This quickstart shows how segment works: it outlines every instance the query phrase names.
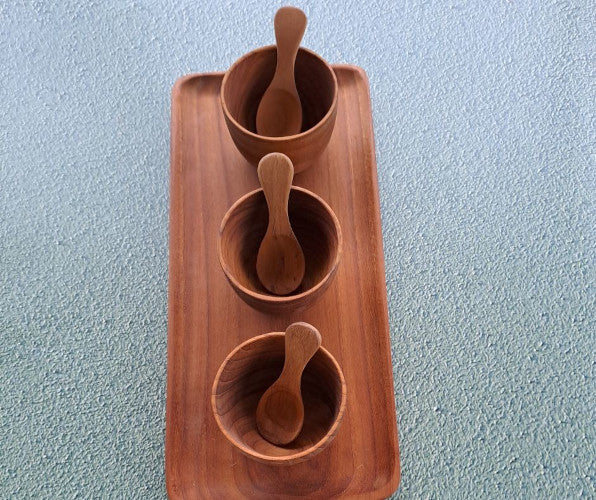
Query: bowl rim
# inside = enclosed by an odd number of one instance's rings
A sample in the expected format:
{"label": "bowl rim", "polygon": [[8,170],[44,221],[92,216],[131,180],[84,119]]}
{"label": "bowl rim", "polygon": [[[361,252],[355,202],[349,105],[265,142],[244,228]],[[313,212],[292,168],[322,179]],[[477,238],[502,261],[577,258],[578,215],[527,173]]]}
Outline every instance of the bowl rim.
{"label": "bowl rim", "polygon": [[267,339],[277,337],[281,338],[285,337],[285,332],[270,332],[250,338],[238,345],[225,357],[218,370],[212,386],[211,399],[211,409],[218,426],[228,441],[246,455],[268,464],[289,464],[309,456],[314,456],[328,445],[337,432],[338,428],[342,421],[346,409],[347,389],[344,375],[338,362],[330,352],[321,345],[319,349],[330,363],[339,376],[341,387],[341,397],[338,411],[332,425],[323,437],[315,444],[297,453],[283,456],[272,456],[258,452],[235,439],[231,436],[229,431],[225,428],[217,411],[216,401],[217,397],[216,390],[222,374],[226,366],[235,356],[241,350],[248,345],[255,344]]}
{"label": "bowl rim", "polygon": [[343,237],[340,223],[336,215],[329,205],[319,196],[313,192],[298,186],[291,186],[291,191],[297,191],[309,196],[322,205],[325,210],[330,216],[334,225],[338,241],[336,254],[333,262],[329,270],[323,278],[316,284],[312,287],[298,294],[291,294],[283,296],[279,296],[267,294],[249,289],[238,281],[227,264],[223,256],[222,245],[222,236],[226,226],[237,207],[244,203],[250,198],[256,196],[264,190],[259,188],[244,195],[235,202],[226,212],[221,222],[218,235],[217,249],[219,262],[227,278],[232,283],[233,287],[245,294],[258,301],[270,305],[283,305],[293,303],[313,294],[327,283],[335,273],[339,264],[343,250]]}
{"label": "bowl rim", "polygon": [[299,47],[299,51],[304,51],[318,59],[327,69],[331,75],[334,84],[332,104],[326,114],[312,127],[304,131],[294,135],[273,137],[269,136],[260,135],[249,130],[241,125],[231,114],[224,98],[224,93],[229,76],[236,67],[244,60],[261,52],[267,52],[276,49],[276,45],[268,45],[253,50],[245,54],[235,61],[229,69],[224,74],[220,90],[220,101],[225,117],[237,128],[245,134],[256,139],[278,143],[298,139],[313,133],[326,124],[337,108],[338,96],[338,84],[334,69],[323,58],[313,51],[304,47]]}

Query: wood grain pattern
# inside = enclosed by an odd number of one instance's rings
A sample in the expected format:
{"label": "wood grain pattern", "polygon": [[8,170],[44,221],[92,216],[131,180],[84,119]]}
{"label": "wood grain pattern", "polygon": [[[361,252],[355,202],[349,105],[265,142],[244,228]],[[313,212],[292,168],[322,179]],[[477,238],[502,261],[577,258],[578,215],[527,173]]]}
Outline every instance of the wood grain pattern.
{"label": "wood grain pattern", "polygon": [[[296,176],[294,182],[317,193],[330,204],[342,225],[344,253],[333,282],[312,307],[301,312],[271,315],[252,309],[236,295],[219,267],[216,242],[221,219],[234,201],[258,186],[256,171],[235,148],[227,130],[218,99],[223,74],[193,75],[180,79],[174,87],[172,101],[171,188],[167,408],[166,413],[166,481],[169,498],[283,498],[289,494],[311,498],[382,498],[391,494],[399,484],[400,472],[387,312],[386,293],[372,123],[367,79],[363,71],[351,66],[334,66],[339,85],[336,125],[328,147],[312,167]],[[218,427],[210,407],[211,388],[220,364],[235,347],[253,336],[273,331],[282,331],[294,321],[306,321],[316,327],[322,335],[323,345],[337,360],[343,370],[348,392],[346,410],[335,440],[323,451],[307,461],[285,467],[263,464],[240,453],[226,439]]]}
{"label": "wood grain pattern", "polygon": [[338,219],[327,203],[314,193],[301,187],[293,186],[290,192],[288,208],[290,222],[305,256],[305,269],[304,276],[299,286],[293,293],[283,296],[276,295],[264,288],[257,275],[256,264],[259,246],[268,226],[267,206],[262,189],[252,191],[238,200],[225,214],[219,231],[218,256],[222,267],[231,285],[241,298],[253,307],[274,314],[279,314],[302,310],[313,304],[332,282],[341,259],[343,245],[341,228]]}
{"label": "wood grain pattern", "polygon": [[337,79],[331,67],[317,54],[303,47],[299,48],[295,64],[295,78],[302,109],[302,125],[300,134],[281,137],[270,137],[256,134],[256,117],[258,106],[264,93],[272,80],[276,65],[276,46],[266,46],[254,50],[237,60],[225,74],[220,93],[221,104],[231,137],[239,151],[256,167],[261,158],[270,152],[280,152],[286,154],[292,160],[296,174],[317,165],[316,159],[326,147],[333,132],[337,110]]}
{"label": "wood grain pattern", "polygon": [[284,468],[311,459],[326,448],[334,439],[342,422],[347,400],[347,388],[341,368],[333,356],[325,348],[319,348],[304,370],[301,391],[306,416],[304,426],[297,438],[288,445],[278,446],[261,437],[256,422],[256,415],[259,399],[281,374],[284,363],[285,337],[282,332],[273,332],[251,338],[232,351],[223,362],[215,378],[211,395],[213,414],[224,436],[242,453],[262,463]]}

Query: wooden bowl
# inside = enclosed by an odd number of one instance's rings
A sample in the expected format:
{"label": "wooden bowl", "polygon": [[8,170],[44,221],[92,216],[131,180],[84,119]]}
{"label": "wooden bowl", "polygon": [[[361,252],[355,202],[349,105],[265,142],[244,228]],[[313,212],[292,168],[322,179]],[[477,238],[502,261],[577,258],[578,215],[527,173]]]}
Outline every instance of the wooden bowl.
{"label": "wooden bowl", "polygon": [[289,295],[281,296],[272,294],[261,284],[256,271],[256,261],[259,247],[268,226],[268,209],[262,189],[252,191],[236,201],[223,218],[219,231],[218,254],[221,266],[229,282],[236,292],[246,303],[255,308],[268,313],[280,313],[302,310],[308,306],[328,288],[335,274],[341,256],[342,236],[339,221],[331,209],[324,200],[315,194],[303,188],[293,186],[290,192],[288,209],[291,225],[304,253],[305,259],[305,274],[301,285]]}
{"label": "wooden bowl", "polygon": [[303,110],[303,121],[300,133],[292,136],[278,137],[261,136],[256,133],[256,115],[258,106],[274,75],[276,64],[276,46],[267,46],[255,50],[245,55],[233,64],[224,76],[221,88],[220,98],[226,123],[234,143],[243,156],[256,167],[262,157],[271,152],[280,152],[286,154],[293,162],[295,173],[299,173],[312,165],[313,161],[327,146],[334,128],[337,108],[338,85],[334,71],[321,57],[308,49],[300,48],[297,55],[295,65],[295,79]]}
{"label": "wooden bowl", "polygon": [[284,362],[284,348],[285,333],[274,332],[252,338],[235,348],[226,358],[220,367],[213,383],[211,403],[217,424],[230,443],[247,456],[270,465],[289,465],[304,461],[316,455],[331,443],[339,428],[346,407],[346,385],[342,371],[334,357],[325,349],[321,347],[309,362],[303,373],[301,390],[305,411],[304,425],[298,437],[288,445],[278,446],[267,441],[259,434],[256,424],[256,411],[259,400],[266,390],[280,376]]}

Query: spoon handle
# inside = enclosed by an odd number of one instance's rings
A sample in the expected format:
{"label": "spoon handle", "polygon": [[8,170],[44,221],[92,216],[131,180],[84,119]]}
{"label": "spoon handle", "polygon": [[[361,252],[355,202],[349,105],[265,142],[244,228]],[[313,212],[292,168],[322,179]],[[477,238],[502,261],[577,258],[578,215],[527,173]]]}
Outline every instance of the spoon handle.
{"label": "spoon handle", "polygon": [[285,360],[283,370],[280,378],[290,385],[297,382],[299,388],[302,373],[306,365],[318,350],[321,345],[322,339],[318,330],[310,324],[303,322],[297,322],[292,324],[286,329],[285,336]]}
{"label": "spoon handle", "polygon": [[264,192],[269,211],[269,229],[279,231],[277,230],[285,229],[289,226],[288,207],[288,201],[294,173],[294,169],[291,161],[285,154],[273,152],[265,156],[260,160],[257,171],[259,180]]}
{"label": "spoon handle", "polygon": [[274,19],[274,25],[278,55],[277,60],[276,77],[289,76],[293,78],[294,74],[293,68],[298,50],[307,25],[307,18],[303,11],[297,8],[288,6],[280,8],[277,12]]}

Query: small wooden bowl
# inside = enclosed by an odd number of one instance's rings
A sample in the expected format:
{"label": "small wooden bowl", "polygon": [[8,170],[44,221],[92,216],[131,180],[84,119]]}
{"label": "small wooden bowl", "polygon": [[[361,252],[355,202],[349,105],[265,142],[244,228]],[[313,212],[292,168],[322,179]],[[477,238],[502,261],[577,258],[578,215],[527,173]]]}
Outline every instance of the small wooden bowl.
{"label": "small wooden bowl", "polygon": [[288,445],[278,446],[267,441],[259,434],[256,424],[256,411],[259,400],[266,390],[280,376],[284,363],[285,333],[274,332],[252,338],[238,346],[228,355],[220,367],[213,383],[211,403],[217,424],[229,442],[244,454],[260,462],[272,465],[289,465],[304,461],[316,455],[331,443],[339,428],[346,406],[346,383],[340,367],[334,357],[325,349],[321,347],[309,362],[303,373],[301,390],[305,409],[304,425],[298,437]]}
{"label": "small wooden bowl", "polygon": [[334,71],[321,57],[308,49],[300,48],[297,55],[295,65],[295,79],[303,110],[303,120],[300,134],[282,137],[271,137],[258,135],[256,131],[256,115],[258,106],[274,75],[276,64],[276,46],[267,46],[255,50],[245,55],[233,64],[224,76],[221,88],[220,98],[226,123],[234,143],[243,156],[256,167],[263,156],[272,152],[280,152],[286,154],[293,162],[295,173],[299,173],[309,167],[325,148],[329,142],[335,123],[337,104],[338,85]]}
{"label": "small wooden bowl", "polygon": [[223,218],[219,231],[218,254],[221,266],[229,282],[239,296],[249,305],[259,310],[270,313],[280,313],[302,310],[308,306],[328,288],[335,274],[341,256],[342,236],[339,221],[331,209],[324,200],[315,194],[303,188],[293,186],[290,192],[288,209],[291,225],[304,253],[305,259],[305,273],[303,281],[297,290],[288,295],[282,296],[272,294],[261,284],[256,271],[256,261],[259,247],[268,226],[268,209],[262,189],[252,191],[236,201]]}

